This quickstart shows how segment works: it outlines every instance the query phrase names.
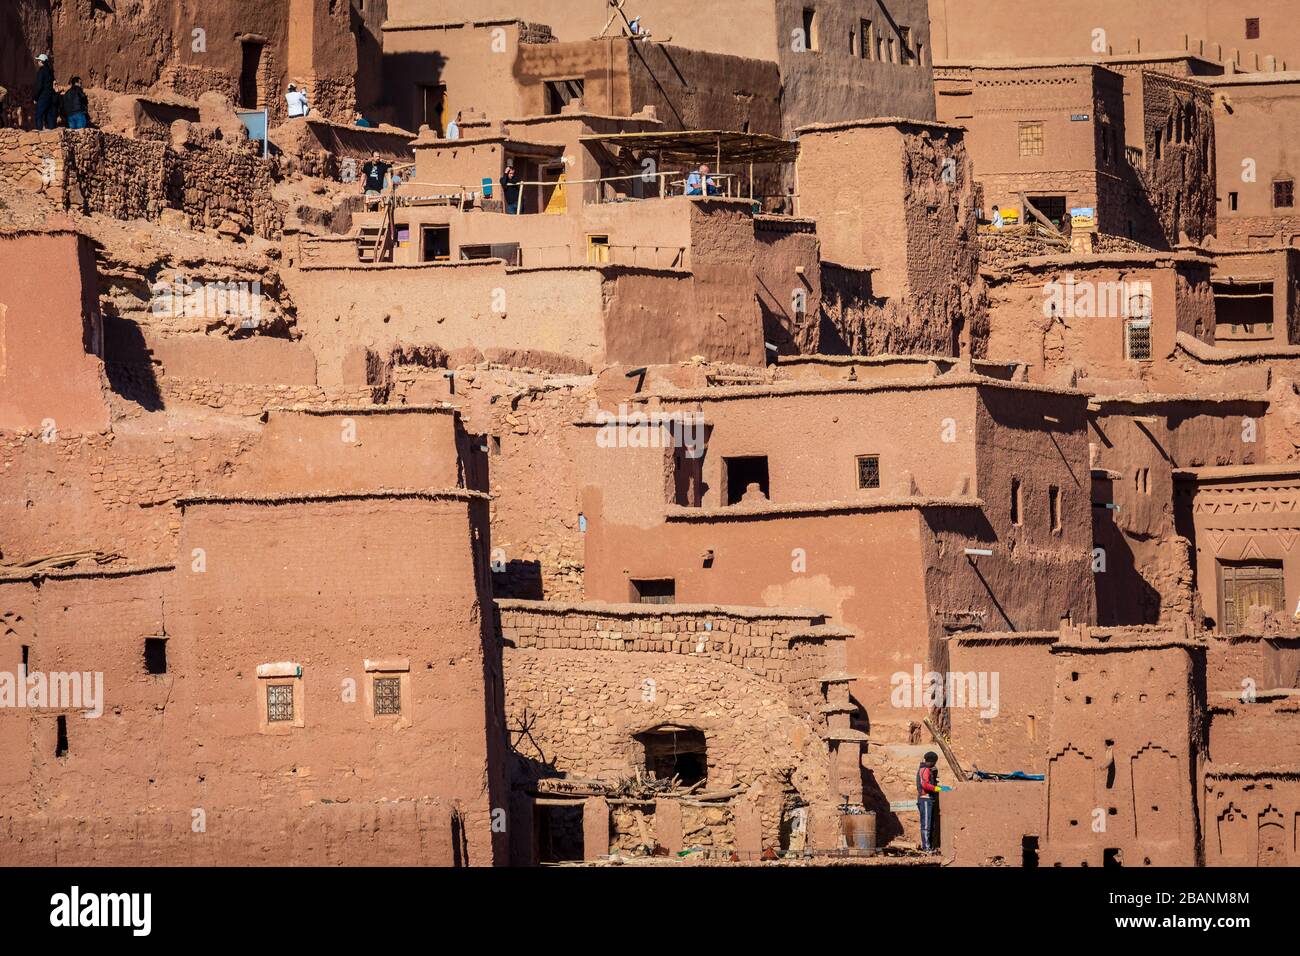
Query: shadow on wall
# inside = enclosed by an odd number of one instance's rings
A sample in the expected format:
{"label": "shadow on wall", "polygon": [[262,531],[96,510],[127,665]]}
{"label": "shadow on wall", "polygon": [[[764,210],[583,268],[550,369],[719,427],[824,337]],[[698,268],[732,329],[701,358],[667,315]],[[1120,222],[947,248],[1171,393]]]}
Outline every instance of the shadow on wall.
{"label": "shadow on wall", "polygon": [[129,320],[106,315],[104,319],[104,360],[106,377],[113,392],[122,398],[137,403],[147,411],[161,411],[164,405],[151,353],[137,324]]}
{"label": "shadow on wall", "polygon": [[404,129],[417,132],[422,124],[427,124],[441,136],[450,117],[445,114],[449,108],[453,111],[466,105],[449,105],[444,85],[444,70],[448,61],[441,52],[398,52],[385,54],[383,58],[383,89],[388,92],[385,102],[381,104],[380,111]]}
{"label": "shadow on wall", "polygon": [[492,580],[494,597],[531,600],[544,600],[544,590],[540,560],[523,560],[515,559],[501,565],[493,564]]}

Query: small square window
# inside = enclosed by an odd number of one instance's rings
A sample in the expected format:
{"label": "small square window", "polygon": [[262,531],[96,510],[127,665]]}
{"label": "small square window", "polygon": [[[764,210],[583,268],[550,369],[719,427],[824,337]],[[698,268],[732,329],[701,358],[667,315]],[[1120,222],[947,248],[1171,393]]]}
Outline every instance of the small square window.
{"label": "small square window", "polygon": [[1246,18],[1245,23],[1245,38],[1249,40],[1260,39],[1260,18]]}
{"label": "small square window", "polygon": [[872,489],[880,487],[879,455],[866,455],[857,457],[857,466],[858,488],[863,489]]}
{"label": "small square window", "polygon": [[1043,131],[1043,124],[1039,122],[1026,122],[1019,125],[1019,151],[1021,156],[1034,156],[1043,155],[1044,148]]}
{"label": "small square window", "polygon": [[1125,328],[1125,352],[1127,360],[1138,361],[1150,361],[1152,357],[1151,324],[1148,319],[1135,319],[1127,322]]}
{"label": "small square window", "polygon": [[1273,206],[1276,208],[1289,208],[1293,207],[1294,201],[1294,181],[1290,180],[1281,180],[1273,182]]}
{"label": "small square window", "polygon": [[294,718],[293,697],[293,684],[269,684],[267,688],[267,722],[292,722]]}
{"label": "small square window", "polygon": [[374,712],[376,716],[401,714],[401,677],[377,677],[373,679],[374,702]]}

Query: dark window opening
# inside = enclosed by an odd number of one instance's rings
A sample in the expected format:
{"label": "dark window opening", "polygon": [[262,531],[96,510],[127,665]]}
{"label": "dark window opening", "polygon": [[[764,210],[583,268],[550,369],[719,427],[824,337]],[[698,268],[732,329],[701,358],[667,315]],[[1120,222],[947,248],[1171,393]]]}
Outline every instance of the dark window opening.
{"label": "dark window opening", "polygon": [[1103,867],[1123,867],[1122,851],[1120,848],[1105,848],[1103,858]]}
{"label": "dark window opening", "polygon": [[584,79],[563,79],[545,82],[545,108],[547,115],[559,115],[567,105],[575,100],[581,100],[584,94]]}
{"label": "dark window opening", "polygon": [[759,495],[764,499],[770,498],[768,460],[766,456],[743,456],[723,459],[725,504],[730,505],[736,504],[747,498],[753,500],[753,495]]}
{"label": "dark window opening", "polygon": [[633,602],[645,604],[675,604],[675,579],[632,579],[631,584]]}
{"label": "dark window opening", "polygon": [[865,59],[874,59],[875,39],[872,23],[870,20],[864,19],[860,21],[860,31],[859,54],[860,58]]}
{"label": "dark window opening", "polygon": [[1017,526],[1021,524],[1021,501],[1022,491],[1021,480],[1012,478],[1011,487],[1010,514],[1011,524]]}
{"label": "dark window opening", "polygon": [[241,42],[241,68],[239,82],[239,105],[246,109],[255,109],[259,107],[261,98],[259,77],[263,51],[263,43],[259,41],[246,40]]}
{"label": "dark window opening", "polygon": [[167,672],[167,657],[166,653],[167,639],[158,637],[145,638],[144,647],[144,657],[147,674],[163,674]]}
{"label": "dark window opening", "polygon": [[805,8],[802,12],[802,27],[807,50],[818,50],[817,24],[816,11],[811,8]]}
{"label": "dark window opening", "polygon": [[1294,181],[1290,180],[1281,180],[1273,182],[1273,206],[1276,208],[1292,208],[1294,204]]}
{"label": "dark window opening", "polygon": [[686,728],[662,728],[637,735],[637,740],[645,748],[645,767],[659,780],[669,780],[676,777],[681,785],[689,786],[707,780],[707,750],[705,737],[702,731]]}
{"label": "dark window opening", "polygon": [[521,264],[520,247],[519,243],[491,243],[493,244],[462,245],[459,250],[460,258],[465,261],[488,259],[500,259],[508,265],[517,266]]}
{"label": "dark window opening", "polygon": [[1245,23],[1245,38],[1249,40],[1260,39],[1260,18],[1246,18]]}
{"label": "dark window opening", "polygon": [[29,645],[22,645],[21,650],[21,659],[22,665],[25,670],[28,668],[29,660]]}
{"label": "dark window opening", "polygon": [[67,731],[67,716],[59,715],[56,721],[56,747],[55,754],[56,758],[61,758],[67,755],[69,747]]}
{"label": "dark window opening", "polygon": [[445,130],[444,117],[446,113],[447,91],[445,85],[439,84],[419,86],[420,108],[419,120],[421,124],[426,125],[440,137],[444,135]]}
{"label": "dark window opening", "polygon": [[1229,192],[1229,210],[1234,212],[1238,211],[1239,195],[1236,191]]}
{"label": "dark window opening", "polygon": [[1061,530],[1061,493],[1059,488],[1052,485],[1049,489],[1049,513],[1050,527],[1053,532],[1057,532]]}
{"label": "dark window opening", "polygon": [[1022,867],[1031,868],[1035,868],[1039,866],[1039,838],[1036,836],[1026,835],[1022,837]]}
{"label": "dark window opening", "polygon": [[858,488],[863,489],[875,489],[880,487],[880,464],[878,455],[866,455],[857,457],[857,472]]}
{"label": "dark window opening", "polygon": [[445,225],[422,226],[421,234],[422,242],[422,252],[421,261],[425,262],[446,261],[450,260],[450,225]]}
{"label": "dark window opening", "polygon": [[1215,311],[1215,339],[1232,343],[1271,342],[1274,337],[1274,284],[1268,281],[1250,282],[1225,280],[1213,283]]}
{"label": "dark window opening", "polygon": [[571,806],[535,806],[535,823],[536,859],[541,863],[551,863],[583,860],[585,851],[583,822],[584,806],[582,802],[576,802]]}
{"label": "dark window opening", "polygon": [[1030,203],[1051,222],[1059,228],[1066,214],[1066,198],[1062,196],[1028,196]]}

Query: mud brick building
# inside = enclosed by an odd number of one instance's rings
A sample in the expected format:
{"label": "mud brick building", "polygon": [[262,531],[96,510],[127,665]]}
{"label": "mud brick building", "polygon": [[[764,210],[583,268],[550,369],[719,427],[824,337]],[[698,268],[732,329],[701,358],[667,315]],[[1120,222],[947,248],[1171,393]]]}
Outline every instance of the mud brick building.
{"label": "mud brick building", "polygon": [[[1297,33],[1283,4],[1184,0],[1156,17],[1140,5],[884,0],[635,3],[400,0],[118,4],[18,0],[0,13],[0,859],[3,863],[524,866],[654,856],[663,867],[842,860],[845,864],[1012,866],[1297,865],[1300,570],[1292,562],[1300,438],[1300,320],[1290,191]],[[50,50],[60,88],[77,72],[88,87],[94,129],[32,130],[32,57]],[[928,749],[946,752],[936,857],[921,854],[915,772]],[[287,83],[305,84],[313,113],[284,116]],[[361,181],[373,152],[386,182],[367,196]],[[252,140],[241,113],[264,110],[271,128]]]}

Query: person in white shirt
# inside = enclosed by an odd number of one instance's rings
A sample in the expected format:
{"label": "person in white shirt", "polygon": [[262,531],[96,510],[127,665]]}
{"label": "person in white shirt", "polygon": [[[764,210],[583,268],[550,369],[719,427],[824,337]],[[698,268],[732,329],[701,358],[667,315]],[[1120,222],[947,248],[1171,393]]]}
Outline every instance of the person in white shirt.
{"label": "person in white shirt", "polygon": [[292,118],[307,116],[310,109],[307,98],[306,93],[297,89],[295,84],[290,83],[286,95],[286,99],[288,110],[288,116]]}
{"label": "person in white shirt", "polygon": [[446,139],[451,140],[458,140],[460,137],[460,128],[459,124],[462,117],[462,113],[458,112],[454,120],[449,121],[446,132]]}

